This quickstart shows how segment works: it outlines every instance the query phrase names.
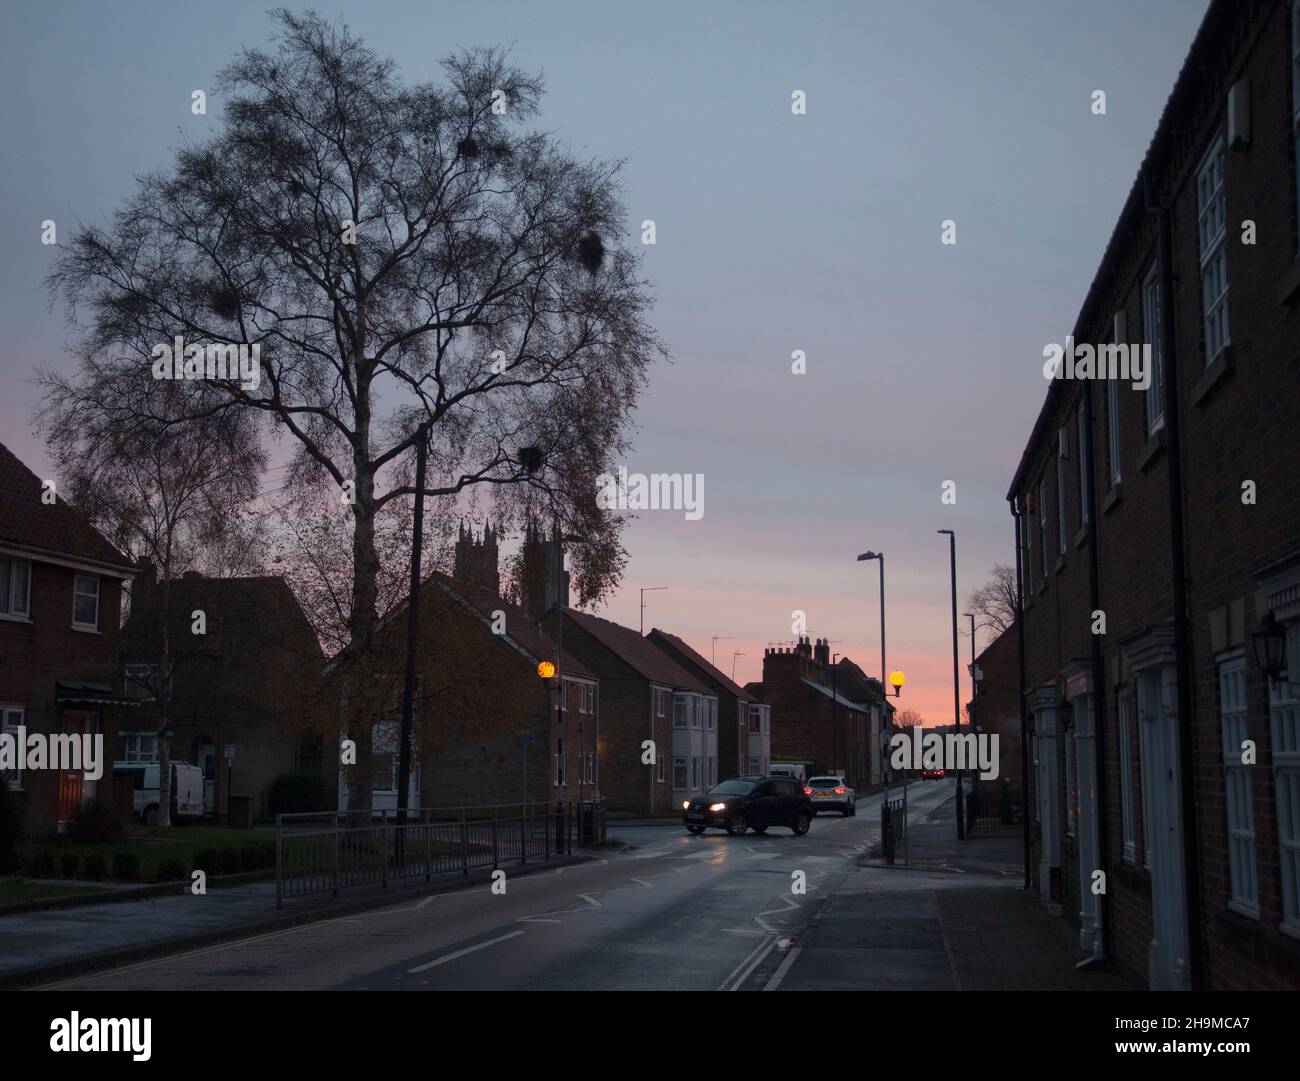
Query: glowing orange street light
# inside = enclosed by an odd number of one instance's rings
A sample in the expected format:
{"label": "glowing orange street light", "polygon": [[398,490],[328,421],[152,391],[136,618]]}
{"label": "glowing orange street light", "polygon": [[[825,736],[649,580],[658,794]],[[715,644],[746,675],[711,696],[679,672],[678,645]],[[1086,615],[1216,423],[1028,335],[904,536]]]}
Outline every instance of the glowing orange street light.
{"label": "glowing orange street light", "polygon": [[537,673],[540,678],[545,679],[550,679],[554,677],[556,673],[556,668],[554,663],[548,660],[543,660],[537,666]]}
{"label": "glowing orange street light", "polygon": [[889,682],[894,689],[894,693],[896,697],[900,695],[901,689],[906,683],[906,678],[904,674],[901,670],[894,670],[889,677]]}

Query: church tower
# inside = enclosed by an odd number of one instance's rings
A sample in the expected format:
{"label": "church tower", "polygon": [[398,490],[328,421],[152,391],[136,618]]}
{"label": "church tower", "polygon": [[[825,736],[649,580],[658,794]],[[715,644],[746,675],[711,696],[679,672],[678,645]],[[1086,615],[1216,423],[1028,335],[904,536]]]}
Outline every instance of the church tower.
{"label": "church tower", "polygon": [[464,585],[484,590],[494,596],[500,596],[499,560],[498,555],[498,535],[489,522],[485,527],[481,539],[475,538],[472,526],[467,530],[462,521],[454,551],[453,580]]}

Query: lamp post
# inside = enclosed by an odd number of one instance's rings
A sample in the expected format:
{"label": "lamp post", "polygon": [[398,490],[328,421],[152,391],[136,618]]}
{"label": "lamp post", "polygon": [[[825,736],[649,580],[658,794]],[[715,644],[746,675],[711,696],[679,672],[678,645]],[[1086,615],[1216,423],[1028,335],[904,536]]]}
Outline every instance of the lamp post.
{"label": "lamp post", "polygon": [[976,716],[978,687],[976,677],[976,669],[975,660],[976,652],[976,639],[975,614],[967,612],[965,616],[970,622],[971,648],[971,663],[970,668],[972,695],[972,700],[970,708],[970,724],[972,732],[978,733],[978,726]]}
{"label": "lamp post", "polygon": [[[955,554],[955,534],[953,530],[941,529],[936,533],[949,535],[950,541],[952,628],[954,696],[954,735],[960,736],[960,701],[956,577]],[[963,793],[961,771],[955,768],[956,782],[957,816],[957,834],[959,839],[964,839],[964,822]]]}
{"label": "lamp post", "polygon": [[1249,633],[1256,661],[1268,680],[1270,685],[1286,668],[1286,626],[1276,620],[1274,612],[1270,610]]}
{"label": "lamp post", "polygon": [[881,705],[881,772],[885,790],[884,796],[887,803],[889,789],[887,747],[888,741],[885,737],[887,733],[886,648],[886,638],[884,574],[884,555],[870,550],[857,556],[857,561],[879,560],[880,621],[881,683],[882,700]]}
{"label": "lamp post", "polygon": [[640,632],[644,637],[644,612],[646,607],[644,597],[645,592],[650,591],[660,591],[669,589],[671,587],[640,587]]}

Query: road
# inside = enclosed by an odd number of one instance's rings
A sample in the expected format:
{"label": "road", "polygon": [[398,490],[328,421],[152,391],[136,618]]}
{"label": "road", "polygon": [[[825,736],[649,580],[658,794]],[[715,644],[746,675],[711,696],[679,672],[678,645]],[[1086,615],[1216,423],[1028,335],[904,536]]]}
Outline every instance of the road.
{"label": "road", "polygon": [[[632,851],[587,863],[507,879],[503,896],[485,887],[424,896],[419,900],[110,970],[48,986],[94,990],[725,990],[774,988],[780,984],[784,954],[827,897],[857,870],[857,862],[879,838],[879,796],[860,800],[857,817],[819,816],[803,838],[776,827],[764,836],[731,837],[717,830],[691,837],[679,824],[610,826],[610,835],[637,846]],[[916,820],[952,796],[951,785],[921,783],[910,787],[910,820]],[[796,891],[800,871],[807,892]]]}

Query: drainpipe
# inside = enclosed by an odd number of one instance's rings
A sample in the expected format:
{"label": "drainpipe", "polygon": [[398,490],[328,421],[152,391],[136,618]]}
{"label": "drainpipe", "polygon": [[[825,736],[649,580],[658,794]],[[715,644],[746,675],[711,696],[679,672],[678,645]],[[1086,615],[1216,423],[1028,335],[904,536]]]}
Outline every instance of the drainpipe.
{"label": "drainpipe", "polygon": [[[1095,794],[1093,802],[1098,865],[1108,889],[1097,896],[1099,925],[1094,936],[1093,955],[1085,965],[1106,961],[1110,940],[1110,855],[1108,845],[1108,829],[1105,746],[1105,682],[1101,635],[1090,632],[1091,699],[1094,752]],[[1084,438],[1082,482],[1085,486],[1085,504],[1088,516],[1087,537],[1089,552],[1088,568],[1091,612],[1102,610],[1100,592],[1097,508],[1095,494],[1092,388],[1087,381],[1083,385]]]}
{"label": "drainpipe", "polygon": [[1032,890],[1029,797],[1029,750],[1026,700],[1025,645],[1023,615],[1022,578],[1022,515],[1013,496],[1008,499],[1015,526],[1016,584],[1016,601],[1017,659],[1020,723],[1022,799],[1022,822],[1024,861],[1024,890]]}
{"label": "drainpipe", "polygon": [[1202,989],[1201,913],[1198,887],[1199,865],[1196,843],[1196,805],[1190,719],[1192,706],[1185,562],[1179,409],[1173,311],[1172,229],[1169,208],[1155,204],[1150,175],[1143,174],[1146,211],[1157,216],[1159,232],[1158,260],[1159,264],[1160,344],[1168,477],[1175,662],[1179,714],[1189,721],[1178,733],[1185,888],[1187,915],[1189,989]]}

